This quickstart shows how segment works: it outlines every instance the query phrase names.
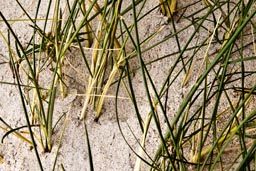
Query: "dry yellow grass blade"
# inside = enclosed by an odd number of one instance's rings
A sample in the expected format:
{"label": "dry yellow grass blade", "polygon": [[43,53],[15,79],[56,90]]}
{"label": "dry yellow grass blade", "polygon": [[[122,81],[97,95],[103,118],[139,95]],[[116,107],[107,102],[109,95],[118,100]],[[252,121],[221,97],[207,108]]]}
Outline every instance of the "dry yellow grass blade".
{"label": "dry yellow grass blade", "polygon": [[[23,141],[30,145],[32,145],[32,142],[25,137],[20,133],[16,131],[15,130],[12,134]],[[11,128],[7,125],[5,125],[9,127],[9,129],[7,128],[3,128],[5,127],[0,126],[0,130],[1,129],[5,131],[10,131],[8,130],[13,129]]]}
{"label": "dry yellow grass blade", "polygon": [[[85,35],[85,46],[89,48],[90,47],[91,47],[93,41],[91,26],[89,22],[88,25],[87,23],[84,27],[84,30],[86,34]],[[82,1],[81,6],[81,8],[84,14],[86,13],[86,5],[85,1]]]}
{"label": "dry yellow grass blade", "polygon": [[[152,113],[148,113],[145,120],[144,128],[144,132],[142,136],[141,135],[140,145],[138,151],[139,157],[137,156],[135,165],[134,170],[135,171],[140,171],[141,169],[141,163],[142,161],[140,157],[141,157],[144,156],[145,152],[144,149],[147,136],[147,131],[150,125],[150,122],[152,117]],[[157,105],[156,103],[155,106]]]}
{"label": "dry yellow grass blade", "polygon": [[103,104],[105,99],[105,95],[106,95],[112,83],[112,82],[119,70],[119,66],[120,66],[119,64],[115,64],[109,76],[109,78],[105,86],[104,87],[102,94],[102,96],[101,96],[97,106],[96,113],[96,119],[99,118]]}
{"label": "dry yellow grass blade", "polygon": [[203,1],[206,6],[210,6],[209,7],[214,5],[214,3],[210,0],[203,0]]}
{"label": "dry yellow grass blade", "polygon": [[4,163],[4,158],[1,154],[0,157],[0,164]]}
{"label": "dry yellow grass blade", "polygon": [[171,18],[174,13],[176,12],[177,0],[159,0],[160,4],[161,11],[163,15],[169,17],[167,18]]}
{"label": "dry yellow grass blade", "polygon": [[[104,70],[108,64],[107,60],[109,53],[112,53],[112,50],[108,49],[113,42],[114,50],[120,50],[120,44],[115,36],[115,31],[117,26],[118,20],[119,4],[122,2],[118,1],[117,7],[118,7],[115,11],[115,16],[112,23],[108,23],[104,18],[99,6],[97,3],[94,6],[95,13],[99,13],[98,18],[98,27],[96,31],[96,36],[93,47],[92,61],[91,66],[91,71],[93,76],[90,76],[86,91],[86,96],[84,104],[81,112],[80,119],[82,119],[85,117],[86,109],[90,103],[95,109],[97,113],[95,118],[99,117],[106,95],[113,80],[118,71],[118,66],[114,66],[112,70],[108,76],[107,84],[103,85]],[[120,65],[121,58],[117,56],[114,60],[116,63],[113,65]],[[103,41],[103,47],[101,50],[100,46],[101,42],[99,41]],[[100,89],[103,89],[101,93]],[[91,1],[89,0],[89,4]],[[108,36],[105,35],[110,35]]]}
{"label": "dry yellow grass blade", "polygon": [[182,83],[182,87],[186,86],[189,81],[191,77],[193,72],[194,66],[195,63],[193,61],[191,65],[189,68],[188,72],[186,73]]}
{"label": "dry yellow grass blade", "polygon": [[[209,145],[203,149],[202,150],[200,153],[195,153],[191,152],[190,162],[195,163],[199,162],[199,158],[202,159],[209,153],[214,146],[212,143],[211,145]],[[232,136],[233,133],[237,132],[238,128],[239,130],[239,125],[237,125],[235,121],[229,126],[232,127],[230,130],[224,130],[226,131],[217,142],[217,146],[221,144]],[[245,103],[245,107],[249,107],[248,106],[252,99],[252,95],[250,95],[250,96]],[[217,118],[231,110],[231,108],[229,107],[223,112],[219,114],[218,114]],[[241,108],[237,114],[237,118],[242,114],[242,110]],[[198,136],[196,141],[200,142],[199,139],[200,139],[199,134],[194,136]],[[198,143],[198,145],[197,149],[200,148],[200,143]],[[235,102],[233,105],[237,104],[239,102]],[[250,129],[249,130],[250,132]]]}

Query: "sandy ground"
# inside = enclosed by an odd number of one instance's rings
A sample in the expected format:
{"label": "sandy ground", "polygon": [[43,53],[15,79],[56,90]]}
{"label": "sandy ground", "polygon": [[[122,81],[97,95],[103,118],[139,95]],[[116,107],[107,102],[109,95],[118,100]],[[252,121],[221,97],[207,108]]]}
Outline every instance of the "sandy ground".
{"label": "sandy ground", "polygon": [[[98,123],[94,122],[93,112],[87,112],[86,122],[89,134],[93,156],[94,164],[94,169],[97,171],[103,170],[108,171],[126,171],[133,170],[135,161],[135,156],[125,142],[121,134],[117,124],[114,109],[114,99],[108,99],[105,104],[104,113]],[[69,117],[62,144],[58,156],[56,170],[61,170],[61,164],[68,171],[89,170],[89,163],[84,124],[78,118],[83,102],[83,97],[77,96],[73,93],[63,100],[61,98],[57,99],[55,109],[55,121],[64,113],[69,113]],[[39,169],[35,154],[29,145],[13,135],[9,135],[0,146],[0,155],[3,159],[0,165],[0,170],[9,171],[37,171]],[[25,119],[19,96],[17,87],[0,83],[0,93],[2,98],[0,100],[0,117],[4,119],[13,128],[21,126],[25,124]],[[120,101],[120,109],[122,109],[120,116],[120,122],[123,127],[123,131],[132,148],[136,150],[137,144],[133,136],[127,126],[128,123],[133,130],[135,135],[140,135],[135,115],[131,106],[126,105],[127,99]],[[57,148],[59,144],[60,137],[63,127],[63,119],[57,126],[53,136],[54,145],[51,153],[43,153],[39,147],[39,151],[43,166],[45,170],[52,170]],[[0,0],[0,10],[7,19],[26,18],[24,14],[20,9],[15,1],[6,1]],[[21,42],[25,43],[29,39],[32,29],[28,26],[29,22],[24,21],[22,22],[10,22],[14,30],[17,34]],[[85,83],[78,76],[76,79],[76,73],[71,69],[67,69],[70,78],[67,81],[71,88],[71,92],[85,93]],[[0,65],[0,81],[11,83],[15,82],[8,64],[8,63]],[[1,62],[8,61],[8,51],[2,38],[1,37],[0,42],[1,49],[0,50]],[[34,13],[36,1],[22,0],[21,4],[25,5],[26,9],[30,14]],[[149,23],[149,16],[143,23],[140,28],[141,32],[147,29],[147,31],[151,31],[156,27],[154,22]],[[166,19],[158,13],[154,12],[157,23]],[[148,113],[148,106],[141,101],[141,109],[144,113]],[[7,29],[3,22],[0,22],[0,26],[1,32],[6,33]],[[77,64],[75,59],[73,62],[71,53],[69,57],[74,66],[82,68],[81,64]],[[142,85],[139,74],[133,80]],[[0,128],[0,137],[4,135],[5,131]],[[109,93],[115,94],[115,87]],[[44,1],[42,7],[46,7],[46,1]],[[45,13],[41,12],[39,16],[43,17]],[[156,54],[151,54],[151,58],[154,58]],[[144,95],[139,94],[142,100]],[[76,53],[74,49],[73,56]],[[140,92],[140,88],[136,91]]]}
{"label": "sandy ground", "polygon": [[[56,170],[61,170],[61,164],[68,171],[90,170],[84,123],[79,120],[78,117],[81,110],[84,98],[77,95],[85,92],[85,81],[71,68],[67,64],[66,71],[68,76],[66,81],[70,88],[68,97],[64,99],[57,98],[55,109],[54,124],[59,117],[65,113],[69,113],[69,117],[57,161]],[[105,103],[102,116],[98,122],[94,121],[93,112],[89,110],[87,113],[86,123],[88,130],[93,155],[94,167],[95,171],[129,171],[134,169],[135,161],[136,157],[124,140],[117,124],[113,98],[108,98]],[[28,145],[13,135],[9,135],[0,146],[0,156],[4,157],[0,165],[0,170],[9,171],[35,171],[39,170],[34,151]],[[5,84],[0,84],[0,117],[4,119],[13,128],[26,124],[17,87]],[[138,147],[134,134],[138,139],[141,135],[134,110],[131,104],[125,98],[119,100],[120,123],[126,139],[135,151]],[[152,33],[161,26],[166,24],[166,18],[160,14],[157,9],[141,21],[139,27],[141,38],[146,37]],[[52,170],[53,164],[58,146],[64,123],[64,119],[62,119],[55,129],[53,136],[53,148],[51,153],[45,153],[39,148],[40,157],[45,170]],[[149,70],[158,90],[162,84],[169,68],[173,61],[168,58],[148,66]],[[174,84],[170,90],[170,98],[174,100],[168,107],[171,118],[173,116],[184,95],[191,85],[181,88],[182,78]],[[138,97],[139,109],[144,118],[149,111],[149,107],[145,99],[145,93],[141,75],[139,72],[134,75],[133,81],[136,86],[135,92]],[[15,1],[6,1],[0,0],[0,10],[7,19],[26,18],[18,6]],[[149,61],[165,54],[171,50],[176,51],[177,47],[173,38],[145,53],[145,60]],[[27,41],[32,30],[28,25],[28,22],[12,22],[12,26],[19,38],[24,43]],[[155,150],[159,142],[155,127],[149,130],[149,137],[147,140],[147,151],[153,156]],[[3,63],[0,68],[0,81],[10,83],[14,82],[8,63]],[[80,55],[73,49],[67,58],[73,66],[79,70],[83,70],[84,66],[75,59]],[[0,62],[8,61],[8,51],[2,38],[0,38]],[[162,31],[151,43],[157,42],[171,33],[173,29],[170,25],[166,25]],[[32,15],[35,11],[35,1],[23,0],[21,2]],[[193,28],[188,28],[185,34],[180,37],[181,43],[185,43]],[[6,27],[3,22],[0,22],[0,31],[6,34]],[[149,10],[158,1],[152,0],[147,5]],[[112,86],[108,95],[114,95],[116,86]],[[176,26],[187,25],[186,20],[181,20]],[[0,128],[0,138],[4,135],[5,131]],[[184,1],[177,5],[182,6],[191,1]],[[119,92],[122,96],[127,97],[123,89]],[[191,79],[192,83],[196,78],[196,73]],[[197,8],[195,7],[189,9],[191,13]],[[46,7],[46,1],[43,1],[42,7]],[[201,34],[199,38],[203,38],[208,35]],[[142,170],[146,170],[147,167],[143,164]],[[39,16],[43,17],[45,13],[41,12]],[[47,80],[47,72],[51,71],[45,71]],[[134,135],[130,133],[132,129]],[[195,69],[194,74],[198,70]]]}

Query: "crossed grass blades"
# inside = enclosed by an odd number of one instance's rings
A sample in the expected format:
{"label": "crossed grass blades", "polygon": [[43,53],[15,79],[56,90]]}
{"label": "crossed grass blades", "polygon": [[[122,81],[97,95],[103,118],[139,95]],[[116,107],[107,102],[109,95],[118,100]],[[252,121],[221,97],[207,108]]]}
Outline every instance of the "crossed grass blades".
{"label": "crossed grass blades", "polygon": [[[67,52],[73,48],[81,53],[81,63],[85,64],[88,77],[85,93],[85,99],[79,119],[84,119],[89,105],[96,111],[95,119],[98,120],[102,112],[102,108],[109,89],[112,84],[117,85],[116,98],[116,116],[122,133],[118,112],[119,98],[118,93],[122,85],[125,89],[136,114],[142,137],[133,136],[138,145],[138,149],[131,148],[137,156],[134,170],[141,170],[143,162],[147,164],[151,170],[187,170],[188,168],[196,170],[216,170],[241,169],[252,170],[255,166],[255,137],[253,133],[255,129],[255,109],[253,104],[255,91],[255,84],[249,81],[255,76],[255,70],[250,70],[248,66],[255,61],[255,46],[254,39],[255,27],[254,16],[256,12],[255,7],[255,1],[198,1],[194,1],[179,7],[179,1],[160,1],[154,8],[145,10],[148,0],[135,0],[124,6],[123,0],[98,2],[97,0],[79,1],[72,2],[56,0],[53,5],[50,0],[45,15],[43,27],[39,27],[37,18],[40,7],[40,1],[38,2],[35,16],[30,16],[22,5],[16,1],[28,19],[33,30],[32,36],[26,46],[21,43],[12,27],[9,20],[1,13],[1,17],[8,29],[7,35],[0,33],[9,50],[9,64],[15,79],[15,83],[3,83],[17,86],[23,107],[27,125],[17,128],[12,128],[2,117],[3,129],[7,131],[3,138],[11,133],[34,147],[40,168],[43,169],[37,146],[41,147],[43,151],[52,151],[52,135],[54,128],[53,120],[55,100],[59,92],[64,99],[68,94],[68,86],[63,75],[63,69]],[[143,18],[158,9],[168,18],[169,23],[174,30],[162,40],[152,43],[150,42],[164,30],[165,26],[160,27],[146,38],[141,40],[138,27]],[[156,87],[147,66],[166,59],[173,61],[159,91]],[[133,76],[132,72],[138,72],[139,70],[141,74],[149,110],[144,120],[139,109],[138,97],[134,90]],[[187,87],[184,97],[173,117],[168,116],[169,112],[167,106],[172,103],[169,91],[182,78],[181,87]],[[177,44],[178,50],[146,62],[143,55],[152,49],[171,40]],[[153,156],[147,152],[147,139],[151,128],[157,129],[160,144]],[[45,87],[39,84],[44,71],[44,70],[51,67],[50,84]],[[195,28],[184,44],[179,37],[191,27]],[[228,151],[234,151],[233,161],[227,163],[224,157]],[[128,11],[132,13],[133,19],[131,23],[127,22],[124,16]],[[187,20],[189,24],[182,27],[177,27],[177,21]],[[93,160],[90,145],[88,145],[91,169],[93,171]],[[131,61],[135,59],[139,64],[136,69],[131,69]],[[199,39],[195,38],[202,33],[207,33],[208,36]],[[237,144],[236,148],[228,146],[235,140]],[[87,55],[85,51],[88,47],[92,51],[91,55]],[[87,145],[90,144],[85,123]],[[195,5],[201,7],[195,11],[191,10]],[[197,74],[194,74],[194,67],[199,67]],[[50,10],[53,6],[54,12],[50,17]],[[54,171],[57,160],[57,152],[53,169]],[[238,93],[237,98],[231,97],[234,93]],[[132,49],[127,49],[128,43],[132,45]],[[65,2],[65,8],[61,7],[61,2]],[[130,147],[129,142],[123,134],[124,139]],[[247,49],[252,49],[250,53],[245,53]],[[225,106],[220,107],[223,102],[227,102]],[[30,135],[30,139],[25,136],[28,132]],[[213,47],[217,47],[216,51],[212,52]],[[50,32],[46,31],[50,24]],[[204,50],[204,54],[200,54],[200,50]],[[66,126],[68,118],[67,114],[65,124]],[[20,131],[24,129],[29,131]]]}

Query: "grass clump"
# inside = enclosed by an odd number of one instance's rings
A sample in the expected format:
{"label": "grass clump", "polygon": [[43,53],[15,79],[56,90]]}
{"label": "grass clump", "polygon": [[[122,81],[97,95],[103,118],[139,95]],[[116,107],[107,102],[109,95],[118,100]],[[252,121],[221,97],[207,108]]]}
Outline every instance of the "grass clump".
{"label": "grass clump", "polygon": [[[185,170],[189,169],[198,170],[228,170],[234,168],[252,170],[254,162],[253,156],[254,147],[253,142],[255,141],[247,136],[250,131],[256,129],[249,123],[254,122],[255,114],[255,107],[252,102],[255,85],[250,80],[255,73],[254,70],[249,69],[250,62],[254,62],[254,52],[250,53],[246,53],[248,49],[254,49],[254,39],[248,38],[254,36],[254,26],[253,22],[255,17],[254,1],[247,2],[239,1],[235,3],[228,1],[210,1],[193,13],[189,12],[190,6],[183,15],[181,20],[187,20],[191,22],[182,28],[175,27],[174,25],[179,25],[175,21],[171,22],[176,30],[172,35],[176,40],[177,45],[179,49],[176,53],[165,55],[160,59],[167,58],[173,61],[163,82],[160,89],[157,89],[154,80],[149,72],[139,49],[139,45],[140,39],[136,37],[137,54],[141,64],[140,71],[141,69],[148,105],[150,111],[145,120],[139,120],[143,126],[137,161],[136,169],[140,171],[140,164],[142,160],[151,166],[151,170]],[[172,88],[177,89],[177,84],[184,73],[180,71],[185,71],[185,83],[181,83],[184,87],[191,85],[187,90],[182,101],[172,117],[168,109],[168,105],[176,105],[170,93]],[[157,130],[160,144],[153,158],[147,151],[147,145],[146,140],[150,135],[149,130],[153,128]],[[194,31],[190,33],[190,37],[186,39],[185,43],[181,41],[182,34],[190,27],[191,23],[194,27]],[[225,157],[231,149],[233,157],[229,160]],[[196,59],[201,55],[200,65],[195,64]],[[236,143],[236,147],[230,146],[231,142]],[[195,69],[195,65],[197,68],[197,74],[193,73]],[[192,44],[196,38],[197,40],[196,45]],[[199,51],[204,50],[203,56]],[[238,98],[233,97],[237,92]],[[203,36],[198,38],[199,34]],[[175,58],[174,54],[178,54]],[[193,74],[196,75],[193,79]],[[142,156],[147,157],[142,159]]]}
{"label": "grass clump", "polygon": [[[0,33],[9,50],[9,63],[15,79],[14,85],[18,88],[27,124],[21,127],[13,128],[1,117],[1,121],[4,125],[3,129],[8,132],[3,138],[12,133],[34,147],[41,170],[43,169],[37,147],[38,143],[45,152],[50,152],[53,144],[52,138],[53,134],[56,101],[59,93],[64,99],[69,93],[69,86],[66,81],[64,69],[68,52],[75,50],[79,52],[81,56],[77,60],[85,66],[85,73],[78,73],[86,76],[84,100],[79,118],[85,120],[89,105],[95,112],[95,121],[100,118],[104,104],[111,86],[116,87],[115,103],[116,115],[120,130],[127,144],[131,147],[127,138],[123,131],[119,117],[120,106],[119,93],[122,88],[129,98],[127,105],[131,105],[136,117],[137,127],[128,126],[139,149],[130,148],[138,156],[134,165],[134,170],[142,170],[142,163],[146,163],[150,170],[230,170],[235,169],[253,170],[255,161],[255,115],[254,96],[256,87],[254,83],[255,71],[250,67],[255,61],[255,1],[200,1],[195,1],[187,3],[173,0],[160,1],[153,6],[149,0],[133,0],[128,3],[122,0],[112,1],[58,1],[49,1],[42,27],[37,19],[41,3],[38,2],[35,16],[29,15],[22,5],[17,1],[30,23],[33,33],[28,43],[24,47],[9,22],[1,12],[1,17],[8,29],[7,35]],[[162,15],[167,17],[167,23],[161,24],[151,32],[144,35],[140,28],[146,18],[156,15],[159,8]],[[174,46],[163,53],[159,53],[157,58],[147,59],[148,54],[152,53],[158,48],[168,43]],[[84,123],[91,167],[93,171],[93,157],[86,123]],[[45,70],[50,67],[51,71],[46,86],[40,81],[44,78]],[[159,71],[164,70],[161,80],[153,75],[159,70],[149,69],[161,64]],[[153,145],[149,143],[152,130],[156,130],[157,144]],[[140,74],[136,78],[142,82],[139,95],[133,73]],[[144,113],[139,102],[141,97],[149,113]],[[19,131],[25,128],[29,130],[30,140]],[[168,28],[172,30],[165,37],[160,37]],[[233,157],[227,162],[226,156],[231,152]],[[67,122],[66,119],[61,137],[62,141]],[[135,133],[134,129],[139,129],[139,136]],[[181,102],[175,102],[178,95]],[[51,17],[50,8],[54,11]],[[149,146],[153,152],[148,151]],[[57,157],[54,162],[56,166]],[[198,7],[195,11],[194,6]],[[50,28],[49,32],[45,31]]]}

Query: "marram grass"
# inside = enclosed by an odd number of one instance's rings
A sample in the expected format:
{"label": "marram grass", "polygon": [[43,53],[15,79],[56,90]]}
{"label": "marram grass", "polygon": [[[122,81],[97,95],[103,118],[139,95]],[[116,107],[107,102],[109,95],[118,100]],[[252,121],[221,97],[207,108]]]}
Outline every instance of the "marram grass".
{"label": "marram grass", "polygon": [[[84,102],[79,115],[85,127],[86,141],[89,153],[90,169],[93,170],[95,163],[87,129],[86,120],[89,107],[95,111],[95,119],[99,120],[101,115],[107,115],[102,110],[106,98],[114,96],[117,122],[126,143],[136,155],[134,170],[143,170],[146,163],[148,170],[255,170],[255,107],[254,103],[255,83],[251,81],[255,76],[255,70],[250,69],[255,61],[255,1],[202,1],[184,2],[173,0],[158,0],[152,9],[147,9],[149,0],[133,0],[128,3],[122,0],[110,1],[69,1],[55,0],[48,3],[44,19],[38,19],[38,12],[41,6],[41,1],[36,2],[36,15],[31,16],[20,2],[16,1],[27,18],[8,19],[1,13],[1,20],[8,28],[7,34],[1,31],[1,37],[9,50],[8,62],[15,78],[15,83],[1,82],[8,85],[17,86],[27,125],[13,129],[4,118],[0,118],[2,124],[0,128],[6,132],[3,139],[11,133],[34,148],[40,169],[44,170],[38,150],[40,146],[42,151],[50,152],[54,144],[53,137],[54,122],[56,97],[67,97],[69,87],[66,82],[64,67],[68,53],[74,46],[80,53],[82,57],[77,59],[86,67],[85,73],[79,73],[86,76],[84,95]],[[122,87],[129,98],[127,103],[133,107],[140,133],[140,136],[136,137],[132,127],[128,126],[138,146],[136,149],[132,148],[120,125],[119,114],[119,91]],[[158,9],[164,17],[168,17],[168,23],[161,25],[144,38],[139,31],[144,18],[155,14]],[[33,32],[27,46],[22,45],[10,22],[29,22]],[[148,66],[158,64],[166,66],[165,60],[170,61],[164,79],[159,88],[155,83],[156,79],[150,71]],[[139,73],[143,84],[141,88],[145,95],[144,99],[149,113],[142,113],[136,88],[133,78],[133,72]],[[176,50],[168,49],[167,53],[149,61],[145,60],[147,53],[169,41],[175,44]],[[51,65],[50,85],[42,87],[40,80],[43,74],[43,70]],[[182,102],[173,104],[171,90],[176,88],[184,90]],[[150,130],[155,128],[159,144],[149,147]],[[69,117],[67,113],[58,147],[57,154],[60,149]],[[160,40],[156,38],[167,28],[173,30]],[[117,87],[115,96],[107,94],[113,84]],[[168,108],[170,104],[178,107],[171,117]],[[138,63],[135,69],[131,69],[132,59]],[[58,154],[55,155],[53,171],[58,161]],[[233,156],[228,162],[226,158],[231,150]],[[129,12],[133,21],[128,21],[126,17]],[[153,148],[154,154],[147,152],[148,148]],[[85,52],[89,49],[93,52],[89,55]],[[187,39],[182,38],[183,34],[188,34]],[[29,89],[30,94],[25,94],[25,90]],[[43,26],[39,26],[38,22],[43,22]],[[50,8],[54,11],[51,17]],[[234,142],[236,146],[230,146]],[[178,22],[187,23],[183,25]],[[45,31],[50,28],[50,32]]]}

